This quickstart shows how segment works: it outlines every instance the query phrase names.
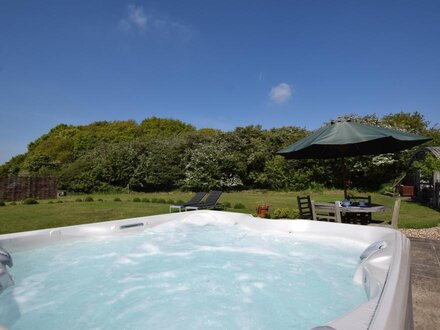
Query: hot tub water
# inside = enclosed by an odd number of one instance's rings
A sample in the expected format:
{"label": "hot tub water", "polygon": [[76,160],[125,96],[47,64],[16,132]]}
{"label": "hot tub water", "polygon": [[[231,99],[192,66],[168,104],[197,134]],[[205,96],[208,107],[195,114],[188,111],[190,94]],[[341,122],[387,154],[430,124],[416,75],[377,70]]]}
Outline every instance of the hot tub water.
{"label": "hot tub water", "polygon": [[367,300],[364,288],[354,283],[353,279],[363,247],[345,242],[340,245],[301,239],[293,235],[263,233],[230,223],[199,223],[182,221],[167,223],[129,235],[100,237],[14,253],[14,267],[10,270],[16,285],[7,289],[0,295],[0,323],[13,329],[187,329],[308,329],[325,323],[349,311]]}

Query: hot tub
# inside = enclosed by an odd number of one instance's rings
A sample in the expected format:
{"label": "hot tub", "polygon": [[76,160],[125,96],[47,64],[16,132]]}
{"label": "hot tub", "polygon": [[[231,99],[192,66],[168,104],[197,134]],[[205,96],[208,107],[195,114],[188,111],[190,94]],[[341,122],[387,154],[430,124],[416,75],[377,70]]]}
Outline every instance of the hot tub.
{"label": "hot tub", "polygon": [[409,240],[399,232],[393,229],[301,220],[263,220],[244,214],[213,211],[194,211],[11,234],[0,235],[0,247],[12,256],[14,266],[3,266],[15,283],[0,293],[0,324],[7,329],[112,328],[142,329],[146,328],[189,329],[217,328],[246,329],[413,329],[409,263]]}

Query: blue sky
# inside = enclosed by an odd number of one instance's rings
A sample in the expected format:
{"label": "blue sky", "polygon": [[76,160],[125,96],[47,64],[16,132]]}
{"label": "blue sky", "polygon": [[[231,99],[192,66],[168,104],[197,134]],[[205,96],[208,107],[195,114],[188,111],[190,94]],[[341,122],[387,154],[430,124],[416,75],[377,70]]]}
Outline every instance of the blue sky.
{"label": "blue sky", "polygon": [[29,143],[59,123],[84,124],[100,120],[140,120],[152,116],[182,119],[198,128],[209,127],[230,130],[237,126],[261,124],[266,128],[290,125],[316,129],[325,121],[346,113],[383,115],[403,111],[419,111],[433,124],[440,122],[440,1],[239,1],[235,0],[163,1],[58,0],[54,1],[15,0],[0,2],[0,164],[25,151]]}

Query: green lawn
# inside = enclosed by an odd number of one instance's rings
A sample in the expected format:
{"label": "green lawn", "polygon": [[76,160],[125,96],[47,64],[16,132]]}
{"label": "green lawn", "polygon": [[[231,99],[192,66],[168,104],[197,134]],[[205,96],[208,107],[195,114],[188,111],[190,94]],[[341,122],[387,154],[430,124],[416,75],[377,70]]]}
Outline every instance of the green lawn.
{"label": "green lawn", "polygon": [[[23,231],[104,221],[167,213],[169,203],[133,202],[133,198],[164,199],[168,201],[188,200],[192,197],[192,193],[176,192],[166,193],[146,193],[118,194],[97,194],[91,195],[95,201],[89,202],[77,202],[78,198],[84,199],[86,196],[71,195],[54,200],[41,200],[37,205],[23,205],[19,203],[0,207],[0,234]],[[276,208],[297,208],[296,198],[297,194],[310,194],[315,201],[329,201],[342,200],[342,191],[310,192],[301,192],[245,191],[241,192],[224,193],[219,202],[229,202],[231,206],[228,211],[255,213],[256,204],[269,203],[271,212]],[[423,205],[408,201],[402,201],[398,227],[411,228],[420,228],[438,226],[440,219],[440,213]],[[374,219],[391,219],[391,215],[394,198],[371,193],[373,202],[389,206],[389,212],[374,214]],[[239,203],[243,204],[245,209],[233,209],[234,205]],[[120,202],[113,201],[116,197],[121,198]]]}

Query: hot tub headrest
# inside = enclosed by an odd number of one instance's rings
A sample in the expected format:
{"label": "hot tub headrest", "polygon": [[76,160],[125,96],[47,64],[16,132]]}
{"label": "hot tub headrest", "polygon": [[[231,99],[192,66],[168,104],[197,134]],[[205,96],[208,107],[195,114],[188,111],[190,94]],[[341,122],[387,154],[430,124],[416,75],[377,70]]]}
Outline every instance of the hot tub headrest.
{"label": "hot tub headrest", "polygon": [[377,241],[368,246],[362,253],[360,256],[360,259],[363,260],[369,257],[369,256],[377,251],[387,247],[387,243],[384,241]]}
{"label": "hot tub headrest", "polygon": [[7,266],[12,267],[13,265],[13,263],[11,255],[5,250],[1,247],[0,248],[0,263]]}

